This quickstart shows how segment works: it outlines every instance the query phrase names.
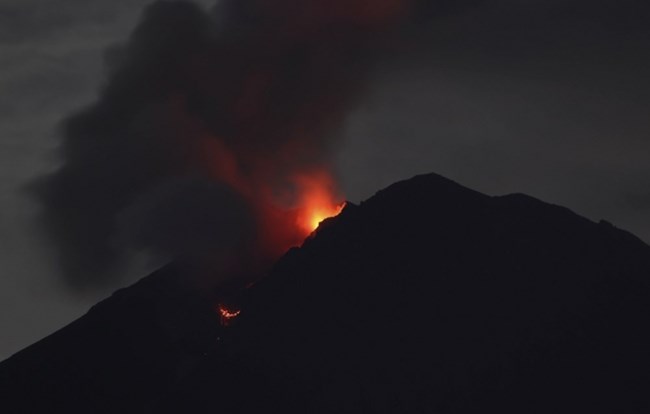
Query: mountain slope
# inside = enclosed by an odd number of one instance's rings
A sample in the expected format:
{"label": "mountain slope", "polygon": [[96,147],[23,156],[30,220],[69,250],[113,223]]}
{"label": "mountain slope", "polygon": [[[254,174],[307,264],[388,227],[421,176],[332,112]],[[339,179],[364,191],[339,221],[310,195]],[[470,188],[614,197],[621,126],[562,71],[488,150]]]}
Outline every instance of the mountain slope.
{"label": "mountain slope", "polygon": [[[224,329],[211,322],[211,310],[192,293],[179,300],[173,284],[157,283],[161,276],[149,276],[158,290],[140,284],[125,290],[138,292],[128,304],[110,299],[102,306],[103,320],[90,313],[78,322],[0,365],[3,388],[10,390],[12,399],[35,411],[53,396],[43,386],[54,383],[51,365],[74,388],[59,389],[57,403],[75,413],[94,404],[89,412],[216,412],[235,413],[270,412],[349,413],[590,412],[646,412],[650,407],[650,367],[648,323],[650,312],[650,246],[605,222],[594,223],[560,207],[522,195],[487,197],[432,173],[392,185],[359,206],[349,205],[340,216],[325,222],[301,248],[290,251],[263,280],[244,292],[237,324]],[[86,377],[94,372],[104,378],[100,388],[82,389],[78,371],[70,369],[82,360]],[[169,315],[152,314],[152,303],[166,303],[171,314],[185,314],[184,322],[167,329]],[[121,324],[131,327],[112,337],[107,346],[96,337],[108,326],[119,331]],[[129,320],[130,309],[140,309],[142,317]],[[99,362],[107,354],[119,369]],[[183,278],[170,266],[167,279]],[[133,370],[135,381],[120,383],[120,377],[130,378]]]}

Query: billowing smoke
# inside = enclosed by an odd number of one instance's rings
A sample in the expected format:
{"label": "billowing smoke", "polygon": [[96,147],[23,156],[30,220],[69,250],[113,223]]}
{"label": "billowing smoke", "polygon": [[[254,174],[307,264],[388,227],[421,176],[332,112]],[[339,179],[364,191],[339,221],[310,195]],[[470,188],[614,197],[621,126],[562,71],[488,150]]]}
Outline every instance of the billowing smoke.
{"label": "billowing smoke", "polygon": [[149,7],[128,42],[107,52],[108,77],[97,102],[63,122],[62,167],[33,186],[44,207],[43,220],[59,251],[63,274],[74,288],[106,281],[135,249],[169,258],[188,257],[209,262],[215,272],[259,266],[273,259],[306,235],[297,223],[307,193],[325,190],[334,203],[338,197],[329,161],[336,144],[336,131],[348,110],[363,93],[364,83],[377,56],[391,46],[392,35],[408,18],[413,0],[223,0],[209,13],[188,2],[158,1]]}

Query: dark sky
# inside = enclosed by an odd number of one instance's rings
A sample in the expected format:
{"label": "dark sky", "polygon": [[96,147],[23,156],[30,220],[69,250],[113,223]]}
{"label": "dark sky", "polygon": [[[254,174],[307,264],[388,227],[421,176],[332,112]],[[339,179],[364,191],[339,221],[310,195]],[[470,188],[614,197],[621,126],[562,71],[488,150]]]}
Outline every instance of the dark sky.
{"label": "dark sky", "polygon": [[[368,91],[349,112],[341,131],[342,143],[336,154],[337,169],[347,198],[359,202],[390,182],[424,172],[437,172],[470,187],[492,194],[523,192],[566,207],[595,220],[603,218],[650,241],[650,123],[650,55],[650,9],[641,1],[525,0],[479,1],[444,1],[445,13],[432,12],[435,16],[404,35],[410,40],[383,58],[370,75]],[[94,0],[0,0],[0,247],[0,360],[63,325],[117,286],[110,286],[82,295],[67,291],[57,274],[51,241],[42,236],[36,222],[40,206],[23,191],[26,185],[59,165],[56,149],[60,142],[56,129],[60,121],[97,98],[99,88],[105,83],[104,58],[106,48],[126,40],[149,1],[123,0],[109,2]],[[143,271],[144,265],[131,271],[120,283],[127,283]],[[213,1],[204,0],[201,6],[212,7]]]}

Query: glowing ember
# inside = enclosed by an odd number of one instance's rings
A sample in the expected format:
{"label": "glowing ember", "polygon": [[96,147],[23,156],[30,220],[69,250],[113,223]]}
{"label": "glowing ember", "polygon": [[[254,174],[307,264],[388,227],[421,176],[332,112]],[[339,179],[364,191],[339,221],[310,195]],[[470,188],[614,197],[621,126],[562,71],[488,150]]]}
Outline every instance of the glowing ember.
{"label": "glowing ember", "polygon": [[241,310],[237,309],[231,309],[227,308],[224,304],[219,304],[218,309],[220,317],[220,321],[222,326],[228,326],[232,324],[236,317],[241,314]]}

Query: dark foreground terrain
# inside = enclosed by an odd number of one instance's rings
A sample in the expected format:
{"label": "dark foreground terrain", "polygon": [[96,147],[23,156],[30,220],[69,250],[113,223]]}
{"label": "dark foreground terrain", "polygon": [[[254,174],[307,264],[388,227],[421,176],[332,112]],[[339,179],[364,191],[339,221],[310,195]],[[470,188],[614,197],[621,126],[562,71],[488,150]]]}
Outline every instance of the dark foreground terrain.
{"label": "dark foreground terrain", "polygon": [[359,206],[349,205],[339,217],[324,222],[314,236],[282,258],[265,279],[244,292],[238,303],[242,313],[231,327],[221,327],[212,299],[182,286],[182,272],[171,264],[97,305],[79,320],[0,364],[0,413],[499,413],[647,413],[650,409],[650,246],[605,222],[594,223],[569,211],[523,195],[489,197],[432,174],[394,184]]}

